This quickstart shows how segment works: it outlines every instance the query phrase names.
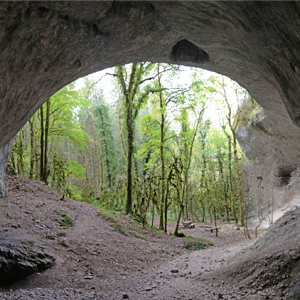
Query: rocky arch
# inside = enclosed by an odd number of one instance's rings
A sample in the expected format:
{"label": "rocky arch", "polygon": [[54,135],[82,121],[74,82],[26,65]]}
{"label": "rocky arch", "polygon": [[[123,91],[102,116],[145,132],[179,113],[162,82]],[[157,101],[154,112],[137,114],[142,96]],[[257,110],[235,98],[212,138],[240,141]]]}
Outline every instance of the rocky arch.
{"label": "rocky arch", "polygon": [[[251,2],[243,1],[235,2],[187,1],[165,2],[161,1],[129,2],[76,2],[39,2],[0,2],[0,63],[1,67],[0,96],[0,185],[3,184],[4,169],[10,149],[12,139],[37,109],[54,93],[69,82],[87,74],[116,65],[139,61],[166,62],[197,66],[224,74],[234,79],[244,86],[265,109],[263,121],[267,123],[262,142],[268,139],[268,144],[272,146],[281,162],[295,159],[299,153],[292,149],[296,147],[300,132],[296,125],[300,125],[300,58],[299,54],[300,44],[300,4],[296,2]],[[264,151],[257,151],[252,144],[248,150],[256,151],[255,155],[263,157]]]}

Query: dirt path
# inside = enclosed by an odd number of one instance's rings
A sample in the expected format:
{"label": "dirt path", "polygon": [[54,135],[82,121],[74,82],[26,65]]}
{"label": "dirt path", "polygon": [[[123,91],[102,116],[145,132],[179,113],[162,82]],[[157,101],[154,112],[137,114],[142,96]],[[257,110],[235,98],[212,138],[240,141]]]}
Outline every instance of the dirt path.
{"label": "dirt path", "polygon": [[[228,238],[226,244],[221,241],[216,243],[217,245],[208,249],[195,251],[176,256],[173,260],[168,263],[162,265],[159,269],[153,270],[149,270],[149,276],[140,280],[135,287],[135,292],[138,296],[137,298],[133,297],[133,299],[153,299],[157,300],[178,299],[194,300],[229,299],[246,299],[252,300],[273,299],[275,300],[284,299],[276,295],[275,291],[271,290],[261,290],[246,288],[235,283],[229,278],[225,281],[219,279],[219,275],[226,269],[226,261],[240,251],[254,244],[255,240],[238,239],[234,234],[235,233],[230,227],[223,235],[230,235],[236,239],[235,242],[230,242]],[[198,230],[189,230],[189,234],[198,235],[200,231],[198,226]],[[221,225],[223,232],[226,225]]]}
{"label": "dirt path", "polygon": [[[220,224],[221,228],[218,237],[201,227],[204,224],[197,224],[195,229],[179,229],[187,235],[206,238],[213,242],[214,246],[205,250],[189,251],[183,247],[183,240],[159,232],[147,230],[127,217],[117,214],[106,218],[98,214],[95,207],[68,199],[61,201],[61,195],[39,182],[30,180],[23,176],[9,177],[10,192],[8,197],[0,202],[0,236],[24,238],[38,244],[57,259],[51,268],[40,274],[35,274],[7,288],[0,289],[0,299],[52,299],[105,299],[110,300],[128,299],[141,300],[152,299],[161,300],[166,299],[201,300],[224,299],[251,299],[255,300],[270,299],[277,300],[282,298],[276,296],[273,291],[244,288],[226,276],[225,262],[236,253],[254,243],[256,241],[245,239],[243,230],[237,230],[234,224]],[[75,226],[71,228],[60,226],[57,220],[61,211],[66,212],[75,222]],[[169,225],[169,231],[174,231],[174,223]],[[118,224],[108,219],[118,218]]]}

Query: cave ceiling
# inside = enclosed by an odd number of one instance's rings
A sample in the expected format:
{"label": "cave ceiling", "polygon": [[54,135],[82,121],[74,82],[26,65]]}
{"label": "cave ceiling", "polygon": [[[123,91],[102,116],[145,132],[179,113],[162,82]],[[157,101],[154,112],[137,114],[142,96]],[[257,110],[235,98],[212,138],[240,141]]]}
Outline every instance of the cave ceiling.
{"label": "cave ceiling", "polygon": [[20,2],[0,2],[0,54],[1,66],[0,97],[0,147],[6,145],[45,101],[54,93],[67,84],[83,76],[109,67],[132,62],[145,61],[174,63],[199,67],[229,76],[249,91],[252,96],[263,106],[265,113],[269,118],[272,134],[277,136],[279,141],[284,136],[289,143],[299,138],[300,109],[300,2],[255,2],[249,1],[228,2],[198,1],[150,2],[93,1],[81,2],[56,1],[42,2],[32,1]]}

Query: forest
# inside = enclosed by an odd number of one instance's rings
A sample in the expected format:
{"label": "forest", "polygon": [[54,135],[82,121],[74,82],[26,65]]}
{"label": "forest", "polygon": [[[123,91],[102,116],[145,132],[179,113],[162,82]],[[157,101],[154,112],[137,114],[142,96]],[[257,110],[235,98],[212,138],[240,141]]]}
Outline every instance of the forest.
{"label": "forest", "polygon": [[[168,221],[173,220],[177,224],[174,234],[178,235],[179,220],[205,221],[216,222],[216,220],[234,221],[236,225],[247,226],[247,212],[251,203],[251,196],[247,184],[246,159],[239,146],[235,134],[236,130],[247,123],[258,109],[258,105],[245,90],[235,82],[226,77],[199,69],[166,64],[158,64],[143,62],[120,66],[106,70],[99,76],[90,75],[66,86],[51,97],[44,104],[32,117],[15,138],[10,158],[10,164],[17,173],[42,181],[61,192],[62,197],[66,196],[79,201],[83,201],[101,208],[122,211],[137,216],[143,222],[147,222],[153,226],[154,217],[159,216],[159,230],[167,232]],[[110,94],[105,93],[108,84],[111,89]]]}

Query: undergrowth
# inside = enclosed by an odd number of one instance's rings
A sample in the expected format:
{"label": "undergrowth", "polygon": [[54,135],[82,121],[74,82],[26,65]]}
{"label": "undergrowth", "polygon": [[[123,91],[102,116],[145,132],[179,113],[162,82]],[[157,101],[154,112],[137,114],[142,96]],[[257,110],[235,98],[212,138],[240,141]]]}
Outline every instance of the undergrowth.
{"label": "undergrowth", "polygon": [[136,222],[136,218],[131,219],[126,217],[126,223],[122,225],[122,220],[124,219],[120,217],[125,213],[115,211],[113,210],[108,210],[101,208],[99,208],[97,212],[100,216],[106,220],[111,223],[111,227],[112,227],[118,232],[127,236],[131,236],[142,239],[146,239],[143,235],[132,230],[135,229],[139,229],[140,222]]}
{"label": "undergrowth", "polygon": [[57,221],[61,226],[72,227],[74,226],[74,222],[73,219],[64,212],[63,211],[61,212],[57,212],[60,216],[61,218],[60,219],[56,219]]}
{"label": "undergrowth", "polygon": [[127,235],[126,230],[119,224],[112,224],[111,226],[117,231],[122,234]]}
{"label": "undergrowth", "polygon": [[206,248],[209,246],[213,246],[213,243],[210,241],[206,239],[202,238],[198,238],[190,236],[186,236],[185,239],[186,239],[184,242],[184,247],[189,250],[201,250]]}
{"label": "undergrowth", "polygon": [[106,220],[110,222],[116,222],[120,219],[118,218],[120,217],[116,216],[116,212],[112,210],[98,209],[97,213],[100,215]]}

